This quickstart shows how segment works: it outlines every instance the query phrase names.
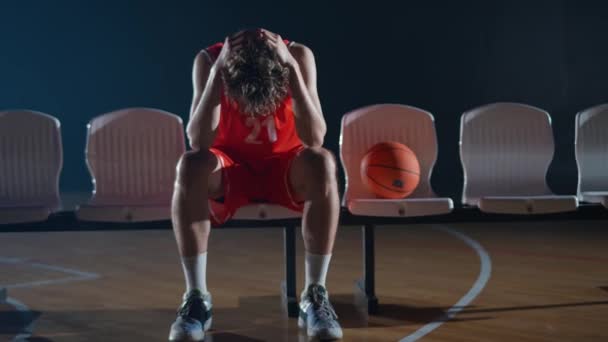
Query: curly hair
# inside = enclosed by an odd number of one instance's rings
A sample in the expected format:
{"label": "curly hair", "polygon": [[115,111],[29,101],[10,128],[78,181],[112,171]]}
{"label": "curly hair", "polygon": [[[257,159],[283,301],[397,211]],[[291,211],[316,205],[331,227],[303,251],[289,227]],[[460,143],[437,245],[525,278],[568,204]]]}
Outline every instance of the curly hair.
{"label": "curly hair", "polygon": [[289,69],[280,64],[275,53],[265,41],[252,34],[246,40],[242,48],[234,52],[228,59],[222,73],[223,82],[226,95],[239,106],[240,111],[250,116],[263,116],[275,112],[288,93],[288,85]]}

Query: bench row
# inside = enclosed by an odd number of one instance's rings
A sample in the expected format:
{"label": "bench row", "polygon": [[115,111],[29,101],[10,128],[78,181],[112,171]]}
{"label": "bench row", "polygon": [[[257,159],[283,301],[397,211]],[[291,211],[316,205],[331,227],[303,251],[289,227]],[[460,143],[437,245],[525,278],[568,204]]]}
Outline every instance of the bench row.
{"label": "bench row", "polygon": [[[493,103],[462,113],[460,129],[460,154],[464,175],[462,203],[490,213],[525,214],[553,213],[577,210],[579,201],[608,205],[608,105],[597,106],[577,113],[575,147],[579,176],[577,194],[566,196],[555,195],[546,184],[546,173],[554,153],[554,141],[550,115],[539,108],[517,103]],[[437,156],[437,142],[433,115],[416,107],[394,104],[378,104],[357,109],[342,116],[340,139],[340,160],[346,176],[342,205],[353,215],[396,217],[437,215],[449,213],[454,208],[453,199],[437,197],[431,186],[430,179]],[[186,149],[183,123],[179,116],[158,109],[142,108],[128,108],[101,115],[89,122],[85,158],[95,188],[88,202],[77,208],[77,217],[82,220],[112,222],[165,220],[170,218],[170,205],[177,161]],[[58,184],[63,160],[60,121],[49,115],[28,110],[0,111],[0,224],[43,221],[52,213],[61,209]],[[379,199],[369,192],[360,179],[360,162],[370,147],[381,141],[398,141],[412,148],[420,163],[420,182],[414,193],[403,199]],[[277,219],[299,217],[298,213],[272,204],[253,204],[242,208],[235,215],[235,219]]]}

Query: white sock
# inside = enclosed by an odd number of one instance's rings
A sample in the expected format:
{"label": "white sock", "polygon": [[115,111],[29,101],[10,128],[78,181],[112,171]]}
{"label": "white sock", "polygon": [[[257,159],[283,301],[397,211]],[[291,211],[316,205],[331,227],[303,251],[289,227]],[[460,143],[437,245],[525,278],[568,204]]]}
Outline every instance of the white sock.
{"label": "white sock", "polygon": [[193,257],[182,257],[182,265],[185,277],[187,288],[187,293],[194,289],[197,289],[203,293],[207,293],[206,275],[207,257],[207,252],[206,252]]}
{"label": "white sock", "polygon": [[306,252],[305,255],[305,276],[306,282],[304,290],[306,290],[310,284],[317,284],[321,285],[325,288],[326,278],[330,261],[332,254],[328,254],[324,255],[313,254]]}

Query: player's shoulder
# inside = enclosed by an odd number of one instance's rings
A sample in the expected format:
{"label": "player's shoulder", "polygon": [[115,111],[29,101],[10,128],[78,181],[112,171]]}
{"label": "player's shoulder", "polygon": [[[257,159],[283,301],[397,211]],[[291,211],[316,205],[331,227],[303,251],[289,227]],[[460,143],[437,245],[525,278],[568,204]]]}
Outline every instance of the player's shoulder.
{"label": "player's shoulder", "polygon": [[200,65],[212,65],[217,57],[221,51],[223,45],[222,41],[217,43],[213,44],[202,49],[198,52],[195,58],[195,64]]}
{"label": "player's shoulder", "polygon": [[223,42],[218,42],[216,43],[211,45],[203,49],[205,51],[209,54],[212,59],[214,59],[218,56],[221,51],[223,46]]}
{"label": "player's shoulder", "polygon": [[289,49],[291,53],[294,57],[300,61],[305,60],[314,60],[314,54],[311,48],[304,44],[298,42],[292,41],[289,45]]}

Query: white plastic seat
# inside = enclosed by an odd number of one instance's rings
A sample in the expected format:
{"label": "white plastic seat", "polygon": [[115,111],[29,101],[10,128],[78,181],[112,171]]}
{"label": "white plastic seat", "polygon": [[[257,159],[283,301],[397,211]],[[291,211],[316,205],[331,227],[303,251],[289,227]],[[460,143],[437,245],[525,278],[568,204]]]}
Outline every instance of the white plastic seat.
{"label": "white plastic seat", "polygon": [[[361,108],[345,114],[342,119],[340,141],[340,156],[346,177],[346,185],[342,203],[352,214],[369,216],[402,217],[436,215],[449,213],[453,208],[453,201],[449,198],[438,198],[430,185],[430,178],[437,156],[437,142],[433,116],[428,112],[414,107],[397,104],[379,104]],[[360,177],[360,165],[365,154],[373,145],[387,141],[395,141],[407,145],[416,155],[420,164],[420,179],[419,184],[415,190],[409,197],[402,199],[382,199],[378,198],[366,188]]]}
{"label": "white plastic seat", "polygon": [[260,220],[283,219],[298,218],[302,216],[302,214],[279,205],[263,203],[254,203],[242,207],[238,209],[231,219],[252,220]]}
{"label": "white plastic seat", "polygon": [[47,114],[29,110],[12,110],[0,112],[0,224],[34,222],[46,220],[51,213],[60,210],[61,206],[59,191],[59,178],[63,161],[61,136],[59,120]]}
{"label": "white plastic seat", "polygon": [[178,116],[158,109],[142,108],[128,108],[101,115],[90,121],[88,128],[86,159],[94,186],[93,196],[88,203],[79,206],[76,213],[79,220],[115,222],[131,222],[165,220],[171,218],[171,201],[178,160],[185,151],[185,141],[182,120]]}
{"label": "white plastic seat", "polygon": [[575,134],[575,151],[577,164],[579,172],[579,177],[577,191],[578,199],[585,202],[601,204],[608,209],[608,104],[603,104],[580,112],[576,115]]}
{"label": "white plastic seat", "polygon": [[478,206],[481,211],[491,213],[518,214],[541,214],[574,211],[578,205],[577,196],[561,196],[553,194],[546,183],[546,173],[554,153],[554,143],[550,117],[546,111],[527,105],[515,103],[495,103],[472,109],[461,116],[460,152],[464,173],[463,203],[467,205]]}
{"label": "white plastic seat", "polygon": [[600,204],[607,208],[608,208],[608,191],[584,191],[579,194],[579,199],[584,202]]}
{"label": "white plastic seat", "polygon": [[547,195],[543,196],[485,196],[480,199],[479,204],[480,211],[491,213],[524,214],[545,213],[554,213],[565,212],[575,210],[576,206],[573,206],[573,196],[564,196]]}

